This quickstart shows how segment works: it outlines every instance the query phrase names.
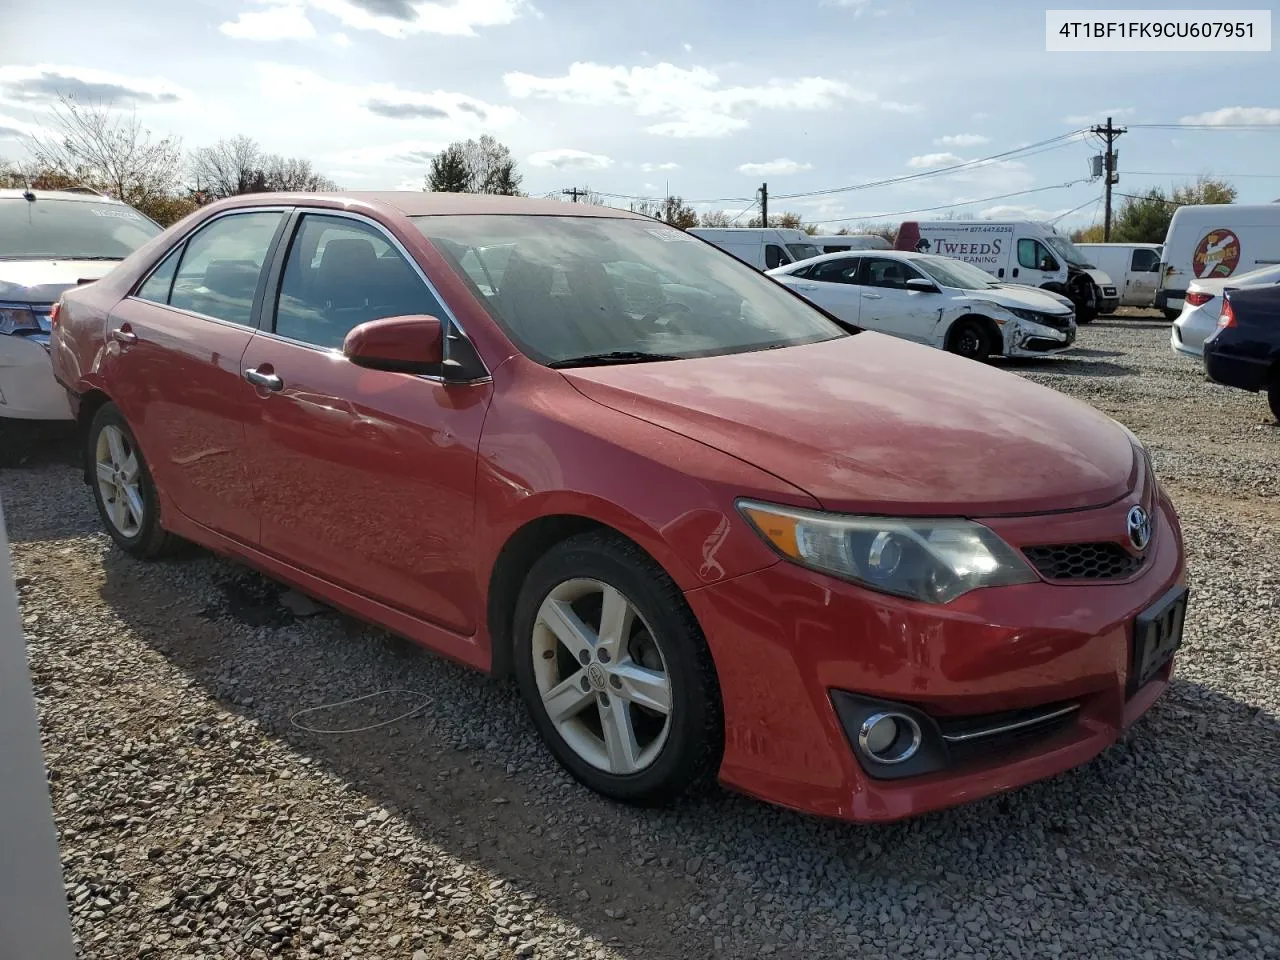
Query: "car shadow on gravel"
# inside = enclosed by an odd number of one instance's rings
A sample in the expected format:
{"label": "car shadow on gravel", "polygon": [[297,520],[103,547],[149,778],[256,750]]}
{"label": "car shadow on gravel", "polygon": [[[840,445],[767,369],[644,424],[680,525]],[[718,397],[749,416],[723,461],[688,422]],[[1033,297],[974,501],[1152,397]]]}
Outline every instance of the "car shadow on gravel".
{"label": "car shadow on gravel", "polygon": [[1121,354],[1105,351],[1069,351],[1049,357],[1029,357],[1001,358],[991,363],[1010,372],[1083,377],[1125,377],[1139,373],[1136,367],[1097,358]]}
{"label": "car shadow on gravel", "polygon": [[[1277,931],[1277,826],[1265,813],[1276,810],[1280,783],[1280,723],[1192,681],[1178,680],[1128,738],[1078,770],[988,801],[894,825],[865,827],[810,818],[717,790],[664,810],[629,809],[601,799],[570,781],[537,741],[514,688],[409,647],[368,642],[384,635],[331,612],[305,619],[271,612],[283,588],[250,571],[197,552],[191,559],[143,565],[112,549],[105,554],[102,597],[135,634],[219,704],[409,823],[417,836],[509,882],[623,953],[655,957],[757,956],[765,943],[776,956],[846,955],[908,921],[950,944],[974,924],[1036,922],[1036,929],[1062,928],[1082,946],[1098,935],[1089,917],[1098,909],[1154,919],[1172,929],[1193,921],[1199,937],[1243,946]],[[298,710],[390,688],[420,691],[433,699],[421,716],[378,729],[331,737],[302,732],[289,723]],[[324,715],[335,726],[363,726],[404,711],[395,697]]]}

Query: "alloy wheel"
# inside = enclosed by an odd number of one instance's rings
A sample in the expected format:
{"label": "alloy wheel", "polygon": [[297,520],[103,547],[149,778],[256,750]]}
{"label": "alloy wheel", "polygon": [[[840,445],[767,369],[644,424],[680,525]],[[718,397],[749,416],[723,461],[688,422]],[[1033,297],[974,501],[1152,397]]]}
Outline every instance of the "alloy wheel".
{"label": "alloy wheel", "polygon": [[138,537],[145,521],[145,502],[142,495],[140,460],[129,439],[120,428],[108,423],[99,432],[95,446],[95,466],[97,483],[107,517],[118,533],[127,538]]}
{"label": "alloy wheel", "polygon": [[672,690],[666,663],[650,628],[633,605],[616,587],[593,579],[570,579],[559,584],[543,599],[534,624],[532,648],[534,676],[545,711],[561,738],[581,759],[595,768],[616,775],[632,775],[649,767],[661,752],[671,726]]}

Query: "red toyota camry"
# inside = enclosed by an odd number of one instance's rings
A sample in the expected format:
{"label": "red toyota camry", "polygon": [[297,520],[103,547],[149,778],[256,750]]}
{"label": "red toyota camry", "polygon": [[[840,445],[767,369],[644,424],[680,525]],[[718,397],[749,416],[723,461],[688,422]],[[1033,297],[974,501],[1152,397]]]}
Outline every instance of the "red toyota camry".
{"label": "red toyota camry", "polygon": [[177,536],[238,559],[329,603],[482,670],[515,676],[536,727],[559,762],[588,787],[623,801],[659,803],[708,778],[780,805],[860,821],[891,820],[974,799],[1069,769],[1095,756],[1146,710],[1168,685],[1187,601],[1180,526],[1141,446],[1125,428],[1089,407],[1012,375],[935,350],[842,325],[726,253],[664,224],[615,210],[524,199],[406,192],[244,196],[202,209],[149,243],[102,280],[65,294],[51,335],[55,368],[84,428],[85,472],[109,534],[128,553],[154,558]]}

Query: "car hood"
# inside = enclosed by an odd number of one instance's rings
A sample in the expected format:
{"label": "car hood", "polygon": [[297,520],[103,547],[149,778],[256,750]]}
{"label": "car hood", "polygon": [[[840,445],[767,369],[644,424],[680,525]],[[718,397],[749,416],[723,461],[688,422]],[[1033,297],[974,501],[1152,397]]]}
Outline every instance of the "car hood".
{"label": "car hood", "polygon": [[55,302],[63,291],[78,284],[82,280],[97,280],[114,268],[120,261],[80,260],[0,260],[0,301],[45,304]]}
{"label": "car hood", "polygon": [[676,361],[585,368],[561,371],[575,388],[598,403],[676,432],[768,471],[810,494],[829,510],[848,512],[980,516],[1073,510],[1111,503],[1134,488],[1139,460],[1124,429],[1093,408],[1016,376],[954,355],[868,331],[839,340],[781,349]]}
{"label": "car hood", "polygon": [[1100,287],[1111,286],[1115,285],[1112,279],[1108,274],[1101,270],[1096,268],[1081,268],[1081,272],[1087,275]]}
{"label": "car hood", "polygon": [[973,290],[957,290],[969,300],[993,302],[1001,306],[1030,310],[1046,313],[1065,314],[1072,312],[1070,301],[1048,292],[1032,287],[1011,285],[1002,285],[996,288]]}

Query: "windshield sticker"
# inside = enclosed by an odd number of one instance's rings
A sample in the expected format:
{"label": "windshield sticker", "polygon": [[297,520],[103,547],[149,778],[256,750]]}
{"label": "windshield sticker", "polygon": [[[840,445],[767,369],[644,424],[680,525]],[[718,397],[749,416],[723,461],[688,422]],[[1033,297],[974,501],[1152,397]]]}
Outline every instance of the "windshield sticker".
{"label": "windshield sticker", "polygon": [[107,210],[95,208],[91,208],[91,213],[96,216],[100,217],[122,219],[137,221],[142,219],[140,215],[130,210]]}
{"label": "windshield sticker", "polygon": [[694,242],[694,238],[682,231],[671,228],[663,229],[648,229],[646,232],[665,242]]}

